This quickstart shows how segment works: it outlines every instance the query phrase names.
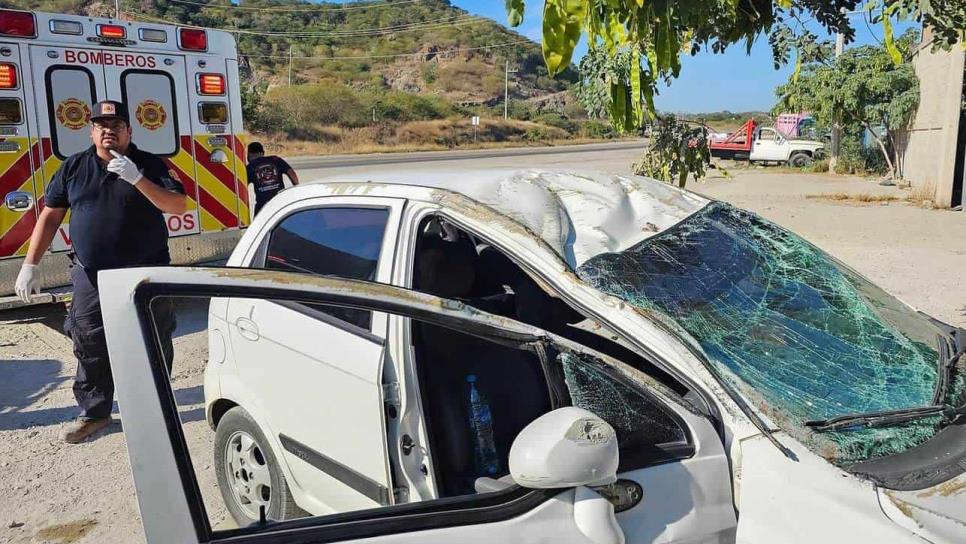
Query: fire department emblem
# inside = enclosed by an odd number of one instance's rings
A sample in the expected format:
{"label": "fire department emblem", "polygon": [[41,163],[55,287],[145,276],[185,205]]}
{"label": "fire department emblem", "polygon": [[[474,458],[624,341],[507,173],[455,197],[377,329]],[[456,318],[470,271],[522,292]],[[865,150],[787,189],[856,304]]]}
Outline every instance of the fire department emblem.
{"label": "fire department emblem", "polygon": [[84,102],[76,98],[69,98],[60,102],[56,109],[56,116],[59,122],[68,129],[75,130],[81,129],[89,122],[91,115],[91,111],[88,105]]}
{"label": "fire department emblem", "polygon": [[166,121],[167,117],[166,112],[161,104],[153,100],[145,100],[138,105],[136,111],[135,116],[139,123],[145,128],[149,130],[156,130],[162,127]]}

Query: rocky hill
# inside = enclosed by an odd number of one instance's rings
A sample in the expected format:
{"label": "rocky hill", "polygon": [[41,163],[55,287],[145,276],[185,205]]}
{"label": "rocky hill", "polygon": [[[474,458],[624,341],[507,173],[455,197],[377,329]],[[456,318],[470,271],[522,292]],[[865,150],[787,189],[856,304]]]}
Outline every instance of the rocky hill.
{"label": "rocky hill", "polygon": [[[538,44],[492,20],[472,15],[444,0],[382,0],[375,2],[313,3],[295,0],[247,0],[236,3],[225,0],[120,0],[124,19],[172,22],[238,31],[240,53],[248,60],[250,79],[264,89],[288,82],[289,53],[293,56],[293,83],[336,82],[356,88],[381,89],[438,95],[459,105],[490,105],[502,99],[505,65],[507,61],[520,71],[512,76],[511,97],[536,98],[565,90],[575,74],[568,73],[551,80],[545,69]],[[59,0],[12,0],[12,4],[25,9],[112,17],[115,3],[109,1]]]}

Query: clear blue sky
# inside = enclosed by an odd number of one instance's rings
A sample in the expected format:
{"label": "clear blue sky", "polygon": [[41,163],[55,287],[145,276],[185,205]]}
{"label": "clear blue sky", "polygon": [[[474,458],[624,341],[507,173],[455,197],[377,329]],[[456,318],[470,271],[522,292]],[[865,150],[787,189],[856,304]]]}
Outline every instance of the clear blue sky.
{"label": "clear blue sky", "polygon": [[[766,35],[761,36],[748,56],[742,43],[719,55],[703,52],[693,57],[683,56],[681,76],[668,88],[663,88],[655,101],[659,110],[671,112],[709,112],[723,110],[740,111],[769,110],[774,103],[774,88],[787,80],[793,67],[787,66],[775,71]],[[453,4],[475,14],[488,17],[507,27],[503,0],[452,0]],[[543,0],[526,0],[525,21],[515,30],[539,43],[541,34]],[[856,39],[851,45],[869,44],[882,37],[881,27],[873,25],[871,34],[860,14],[851,18],[856,31]],[[574,57],[578,58],[587,50],[583,38]],[[896,24],[895,35],[901,34],[911,24]],[[816,26],[811,29],[821,37],[826,35],[820,27]]]}

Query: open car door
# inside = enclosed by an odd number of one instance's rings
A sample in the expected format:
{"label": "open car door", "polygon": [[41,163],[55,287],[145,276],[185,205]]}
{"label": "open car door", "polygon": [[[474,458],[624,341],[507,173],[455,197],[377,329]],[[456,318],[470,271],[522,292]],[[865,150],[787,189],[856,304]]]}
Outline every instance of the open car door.
{"label": "open car door", "polygon": [[[593,351],[530,326],[475,310],[461,303],[382,284],[265,270],[163,267],[113,270],[100,273],[102,310],[113,374],[147,543],[342,542],[446,543],[457,542],[593,542],[600,543],[641,542],[726,542],[734,538],[735,518],[731,503],[730,477],[720,441],[710,424],[681,398],[660,384]],[[400,365],[386,370],[382,384],[371,383],[373,397],[384,400],[389,428],[377,430],[398,443],[400,449],[389,448],[386,485],[394,494],[382,507],[344,512],[310,512],[318,517],[285,521],[264,520],[246,527],[214,530],[209,516],[212,503],[202,496],[197,459],[192,459],[153,321],[152,306],[171,297],[241,297],[336,306],[383,312],[472,335],[534,354],[547,377],[551,409],[570,406],[604,412],[598,415],[616,430],[617,441],[641,445],[628,450],[616,483],[591,489],[580,482],[550,486],[529,482],[525,488],[503,477],[487,490],[478,485],[474,494],[446,497],[431,492],[415,501],[403,489],[417,478],[401,457],[422,450],[428,465],[433,465],[432,445],[414,443],[411,436],[400,436],[405,422],[385,395],[387,382],[405,369]],[[224,346],[211,346],[206,373],[224,360]],[[344,473],[344,467],[321,452],[321,469]],[[673,441],[668,446],[653,442],[655,433]],[[440,475],[439,466],[426,467],[417,472]],[[316,417],[318,432],[325,432],[325,417]],[[265,358],[267,364],[284,364],[283,357]],[[668,422],[681,426],[681,435],[667,428]],[[295,490],[301,483],[291,480],[287,486]],[[312,416],[307,398],[307,419]]]}

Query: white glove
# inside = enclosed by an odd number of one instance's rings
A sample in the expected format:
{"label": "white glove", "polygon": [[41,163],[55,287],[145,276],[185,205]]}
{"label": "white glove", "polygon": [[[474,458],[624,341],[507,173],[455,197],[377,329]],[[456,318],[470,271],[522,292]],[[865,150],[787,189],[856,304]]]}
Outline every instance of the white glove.
{"label": "white glove", "polygon": [[30,302],[32,293],[40,294],[39,281],[36,275],[36,271],[37,265],[24,263],[16,279],[15,288],[16,293],[25,304]]}
{"label": "white glove", "polygon": [[115,158],[108,163],[107,170],[118,175],[118,177],[131,184],[132,186],[137,184],[142,179],[142,175],[136,164],[127,157],[111,149],[110,152]]}

